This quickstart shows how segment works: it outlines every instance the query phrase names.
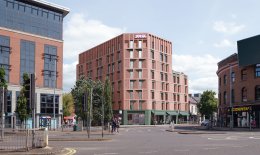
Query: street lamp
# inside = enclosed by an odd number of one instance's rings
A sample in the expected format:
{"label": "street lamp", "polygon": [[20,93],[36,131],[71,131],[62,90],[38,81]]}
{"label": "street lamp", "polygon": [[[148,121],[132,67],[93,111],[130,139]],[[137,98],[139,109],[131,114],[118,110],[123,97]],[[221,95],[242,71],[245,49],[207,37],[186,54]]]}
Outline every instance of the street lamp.
{"label": "street lamp", "polygon": [[233,115],[233,104],[232,100],[233,94],[232,93],[232,89],[233,85],[232,87],[233,82],[232,79],[233,81],[232,77],[233,79],[232,74],[232,66],[233,65],[229,64],[230,70],[230,101],[231,113],[230,128],[233,129],[233,124],[234,126],[233,122],[233,118],[234,120]]}

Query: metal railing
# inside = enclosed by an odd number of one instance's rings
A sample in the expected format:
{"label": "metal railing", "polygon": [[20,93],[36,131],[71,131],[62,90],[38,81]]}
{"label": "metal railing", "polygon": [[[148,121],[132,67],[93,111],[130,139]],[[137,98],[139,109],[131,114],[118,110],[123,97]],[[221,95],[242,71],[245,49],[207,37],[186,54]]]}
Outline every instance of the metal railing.
{"label": "metal railing", "polygon": [[[3,138],[1,135],[0,140],[0,151],[27,151],[31,149],[36,148],[44,147],[47,145],[46,140],[46,131],[43,129],[20,129],[22,128],[16,129],[8,128],[4,128],[4,134]],[[0,128],[1,133],[2,132],[2,128]]]}

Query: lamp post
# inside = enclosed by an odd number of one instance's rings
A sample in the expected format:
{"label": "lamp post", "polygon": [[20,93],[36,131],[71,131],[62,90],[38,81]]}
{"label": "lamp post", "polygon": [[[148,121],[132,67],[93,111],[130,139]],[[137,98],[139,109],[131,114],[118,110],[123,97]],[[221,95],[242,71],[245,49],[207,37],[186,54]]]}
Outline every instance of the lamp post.
{"label": "lamp post", "polygon": [[232,87],[233,82],[232,79],[233,81],[232,77],[233,79],[232,74],[232,66],[233,65],[229,64],[230,70],[230,100],[231,114],[230,124],[230,128],[233,129],[233,124],[234,126],[233,119],[234,119],[233,116],[233,103],[232,99],[233,95],[232,93],[232,89],[233,85]]}
{"label": "lamp post", "polygon": [[53,112],[54,126],[54,131],[56,128],[56,117],[55,114],[56,116],[55,111],[55,106],[56,102],[55,99],[55,95],[56,81],[56,64],[57,58],[55,58],[54,61],[54,87],[53,102]]}
{"label": "lamp post", "polygon": [[4,137],[4,130],[5,124],[4,126],[5,122],[5,118],[4,107],[4,85],[2,88],[2,113],[1,111],[2,115],[2,124],[1,137],[2,141]]}

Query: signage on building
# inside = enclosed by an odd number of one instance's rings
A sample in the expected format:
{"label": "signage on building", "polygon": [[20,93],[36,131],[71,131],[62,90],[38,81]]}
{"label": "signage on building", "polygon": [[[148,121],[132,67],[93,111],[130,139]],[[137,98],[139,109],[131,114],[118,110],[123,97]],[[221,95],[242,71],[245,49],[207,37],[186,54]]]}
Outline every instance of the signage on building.
{"label": "signage on building", "polygon": [[146,38],[146,34],[136,34],[135,37],[135,39],[142,39]]}
{"label": "signage on building", "polygon": [[235,107],[237,108],[233,108],[233,112],[237,112],[248,111],[250,110],[250,107]]}

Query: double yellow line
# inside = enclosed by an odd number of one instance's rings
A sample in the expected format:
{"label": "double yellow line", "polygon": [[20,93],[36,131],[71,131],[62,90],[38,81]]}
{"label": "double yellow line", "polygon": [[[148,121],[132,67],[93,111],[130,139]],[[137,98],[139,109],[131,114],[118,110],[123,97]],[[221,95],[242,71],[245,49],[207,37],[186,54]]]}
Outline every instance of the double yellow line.
{"label": "double yellow line", "polygon": [[74,155],[76,152],[76,150],[71,148],[64,148],[68,151],[70,151],[64,154],[65,155]]}

